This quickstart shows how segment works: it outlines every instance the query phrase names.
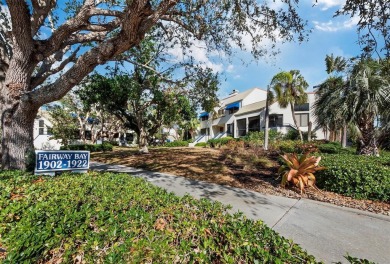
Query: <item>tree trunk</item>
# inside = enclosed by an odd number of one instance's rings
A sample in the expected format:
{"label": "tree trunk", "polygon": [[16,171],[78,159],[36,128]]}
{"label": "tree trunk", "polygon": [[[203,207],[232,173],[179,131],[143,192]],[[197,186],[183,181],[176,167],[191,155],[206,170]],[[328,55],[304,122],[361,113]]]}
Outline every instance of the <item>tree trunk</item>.
{"label": "tree trunk", "polygon": [[311,142],[312,138],[311,133],[312,135],[312,122],[310,121],[308,125],[308,142]]}
{"label": "tree trunk", "polygon": [[34,151],[33,140],[34,142],[33,136],[34,120],[38,111],[38,108],[27,105],[18,105],[14,111],[11,109],[3,109],[1,123],[2,121],[2,169],[16,169],[25,170],[29,162],[34,161],[26,159],[31,158]]}
{"label": "tree trunk", "polygon": [[347,146],[347,125],[345,123],[345,121],[342,129],[342,148],[346,148]]}
{"label": "tree trunk", "polygon": [[291,110],[294,123],[298,131],[300,138],[301,142],[303,142],[303,136],[301,131],[298,125],[297,126],[297,121],[295,115],[294,107],[292,103],[290,103]]}
{"label": "tree trunk", "polygon": [[361,133],[360,144],[358,144],[358,148],[357,150],[358,154],[363,155],[375,156],[379,156],[379,154],[376,142],[375,135],[375,131],[373,119],[369,118],[361,118],[358,123],[358,127]]}
{"label": "tree trunk", "polygon": [[148,148],[148,139],[147,134],[144,128],[142,127],[141,126],[140,131],[138,137],[139,148],[139,152],[143,154],[145,154],[149,153]]}

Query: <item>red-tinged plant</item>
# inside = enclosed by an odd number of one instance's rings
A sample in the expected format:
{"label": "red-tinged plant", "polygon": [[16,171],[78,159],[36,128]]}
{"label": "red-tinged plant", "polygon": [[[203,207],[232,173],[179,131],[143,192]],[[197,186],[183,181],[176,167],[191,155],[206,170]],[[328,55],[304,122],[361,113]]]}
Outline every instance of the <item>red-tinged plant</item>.
{"label": "red-tinged plant", "polygon": [[300,156],[294,153],[286,154],[282,156],[284,164],[280,167],[278,173],[282,176],[282,180],[281,184],[283,188],[289,182],[300,188],[302,194],[305,187],[315,187],[315,178],[314,174],[316,171],[326,169],[323,167],[318,166],[321,157],[316,157],[314,156],[308,157],[309,152]]}

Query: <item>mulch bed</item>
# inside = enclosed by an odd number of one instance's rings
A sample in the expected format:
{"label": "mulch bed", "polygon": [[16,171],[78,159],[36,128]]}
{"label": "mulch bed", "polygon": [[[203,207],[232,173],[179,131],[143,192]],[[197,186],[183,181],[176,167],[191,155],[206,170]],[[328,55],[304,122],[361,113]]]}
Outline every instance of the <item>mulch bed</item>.
{"label": "mulch bed", "polygon": [[340,206],[358,209],[371,212],[390,216],[390,203],[367,200],[359,200],[331,192],[314,190],[314,188],[309,188],[301,195],[299,189],[292,186],[285,188],[280,187],[280,180],[275,177],[277,174],[277,165],[276,161],[278,156],[276,153],[267,154],[269,160],[275,164],[267,168],[247,169],[243,166],[238,165],[234,158],[230,154],[229,150],[201,148],[171,148],[169,149],[151,149],[149,155],[139,155],[133,150],[122,149],[112,153],[97,153],[92,155],[92,159],[97,161],[123,165],[167,173],[195,180],[199,180],[251,190],[265,194],[275,195],[298,199],[305,198],[328,203]]}

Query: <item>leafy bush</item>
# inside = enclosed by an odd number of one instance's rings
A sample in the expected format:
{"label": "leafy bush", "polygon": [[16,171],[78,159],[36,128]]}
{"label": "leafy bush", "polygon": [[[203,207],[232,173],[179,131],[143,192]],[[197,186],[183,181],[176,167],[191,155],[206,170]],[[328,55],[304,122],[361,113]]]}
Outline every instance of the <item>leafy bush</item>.
{"label": "leafy bush", "polygon": [[197,147],[206,147],[208,144],[205,142],[200,142],[194,145]]}
{"label": "leafy bush", "polygon": [[315,259],[290,240],[285,239],[259,221],[250,220],[238,213],[233,215],[226,212],[228,207],[205,199],[197,200],[189,196],[179,197],[160,188],[155,187],[141,179],[132,177],[126,174],[92,173],[84,175],[72,174],[64,174],[58,177],[39,177],[23,175],[19,172],[1,172],[0,177],[0,243],[7,251],[2,263],[55,263],[60,260],[64,263],[80,262],[85,263],[271,263],[315,263]]}
{"label": "leafy bush", "polygon": [[303,142],[297,142],[295,146],[295,152],[302,154],[303,153],[308,153],[319,152],[318,143],[314,141],[310,142],[306,142],[302,143]]}
{"label": "leafy bush", "polygon": [[328,153],[332,154],[339,153],[341,149],[341,145],[339,143],[335,142],[330,142],[328,143],[319,145],[319,148],[320,152],[324,153]]}
{"label": "leafy bush", "polygon": [[[287,140],[300,140],[300,139],[299,135],[298,130],[294,129],[289,129],[285,135],[284,134],[284,139]],[[307,141],[308,139],[308,132],[306,132],[302,131],[302,135],[304,140]],[[314,131],[311,132],[311,137],[312,139],[316,139],[317,137]]]}
{"label": "leafy bush", "polygon": [[317,174],[317,186],[324,189],[349,196],[359,199],[365,199],[386,201],[390,202],[390,166],[388,165],[390,160],[390,155],[384,155],[381,157],[371,157],[346,154],[327,154],[322,155],[323,159],[322,165],[328,169],[322,171]]}
{"label": "leafy bush", "polygon": [[102,142],[104,143],[108,143],[114,146],[119,146],[119,141],[111,140],[113,141]]}
{"label": "leafy bush", "polygon": [[208,140],[207,144],[208,143],[212,148],[220,147],[227,144],[231,141],[234,141],[235,139],[231,137],[222,137],[224,138],[212,139]]}
{"label": "leafy bush", "polygon": [[[244,137],[242,139],[247,142],[263,142],[265,137],[265,131],[251,131]],[[269,141],[271,142],[277,140],[281,140],[283,137],[282,133],[277,131],[276,129],[270,129],[269,132]]]}
{"label": "leafy bush", "polygon": [[188,144],[190,144],[186,141],[172,141],[174,142],[169,142],[164,144],[163,146],[166,147],[188,147]]}
{"label": "leafy bush", "polygon": [[283,140],[281,141],[275,142],[271,144],[272,148],[278,150],[283,153],[291,153],[295,152],[295,148],[298,143],[298,141],[287,140]]}
{"label": "leafy bush", "polygon": [[60,150],[84,150],[92,152],[108,151],[112,151],[113,149],[113,145],[109,143],[105,142],[102,143],[104,144],[87,144],[73,145],[69,145],[60,147]]}
{"label": "leafy bush", "polygon": [[322,157],[317,157],[313,156],[309,157],[305,153],[299,157],[296,153],[293,154],[286,154],[282,156],[284,164],[279,168],[278,173],[282,176],[282,180],[281,184],[283,188],[289,182],[300,188],[301,195],[305,187],[315,187],[315,181],[316,181],[314,173],[325,168],[317,166]]}

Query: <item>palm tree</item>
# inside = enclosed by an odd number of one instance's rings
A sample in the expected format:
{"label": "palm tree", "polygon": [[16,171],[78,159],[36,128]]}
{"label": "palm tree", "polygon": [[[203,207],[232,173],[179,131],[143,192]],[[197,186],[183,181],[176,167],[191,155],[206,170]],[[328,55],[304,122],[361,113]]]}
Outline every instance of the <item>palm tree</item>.
{"label": "palm tree", "polygon": [[326,81],[320,85],[316,93],[316,100],[314,104],[314,114],[316,118],[317,125],[323,127],[326,131],[330,133],[329,138],[331,141],[335,141],[337,132],[341,129],[343,130],[341,143],[343,147],[346,147],[347,121],[345,116],[343,116],[343,111],[337,111],[342,109],[341,106],[342,104],[341,99],[345,83],[341,75],[345,70],[347,66],[347,61],[345,58],[338,56],[336,57],[332,54],[326,56],[325,61],[326,67],[326,71],[329,75]]}
{"label": "palm tree", "polygon": [[271,86],[274,91],[276,95],[276,100],[279,104],[281,108],[287,108],[290,104],[293,120],[295,125],[299,133],[301,141],[303,141],[302,133],[299,127],[295,116],[294,105],[297,104],[303,104],[307,102],[308,98],[306,91],[308,84],[302,75],[301,75],[299,70],[291,70],[287,72],[284,71],[277,74],[273,77],[271,82]]}
{"label": "palm tree", "polygon": [[344,126],[346,117],[342,114],[344,113],[342,105],[342,94],[344,90],[345,83],[342,77],[329,77],[325,82],[321,84],[316,92],[316,98],[315,102],[313,106],[313,112],[316,117],[316,121],[317,125],[323,128],[330,133],[329,139],[334,142],[336,132]]}
{"label": "palm tree", "polygon": [[361,137],[358,146],[357,153],[364,155],[374,155],[378,154],[377,147],[374,122],[377,117],[384,114],[383,111],[389,104],[390,100],[390,84],[388,76],[382,75],[382,62],[369,59],[365,59],[355,64],[351,71],[349,83],[344,96],[342,99],[347,107],[344,110],[348,120],[355,122],[361,134]]}

